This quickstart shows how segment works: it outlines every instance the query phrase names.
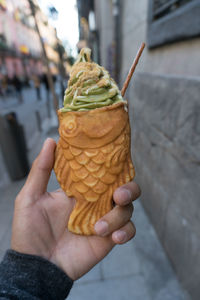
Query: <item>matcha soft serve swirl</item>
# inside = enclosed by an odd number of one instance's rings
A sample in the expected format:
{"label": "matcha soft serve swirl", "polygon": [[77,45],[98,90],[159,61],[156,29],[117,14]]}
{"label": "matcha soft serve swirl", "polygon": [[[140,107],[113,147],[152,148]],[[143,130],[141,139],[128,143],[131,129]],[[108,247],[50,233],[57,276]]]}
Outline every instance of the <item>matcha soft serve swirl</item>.
{"label": "matcha soft serve swirl", "polygon": [[93,109],[111,105],[118,102],[124,101],[118,88],[116,84],[109,74],[104,68],[93,62],[91,62],[91,50],[87,48],[83,48],[80,52],[77,60],[72,68],[70,75],[70,78],[68,83],[68,87],[65,92],[63,107],[61,110],[62,112],[73,111],[85,111]]}

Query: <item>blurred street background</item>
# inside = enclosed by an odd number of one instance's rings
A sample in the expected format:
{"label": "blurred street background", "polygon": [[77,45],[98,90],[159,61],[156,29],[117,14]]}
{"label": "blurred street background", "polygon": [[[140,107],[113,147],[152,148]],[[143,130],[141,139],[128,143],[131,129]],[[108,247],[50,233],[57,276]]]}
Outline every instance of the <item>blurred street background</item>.
{"label": "blurred street background", "polygon": [[[14,199],[25,181],[28,172],[46,137],[58,138],[56,110],[61,107],[71,68],[81,48],[88,47],[92,49],[92,59],[108,70],[121,89],[134,58],[142,42],[146,42],[146,47],[125,96],[129,101],[129,111],[132,134],[132,156],[136,171],[136,180],[142,190],[142,196],[136,204],[133,217],[137,230],[137,236],[125,246],[116,247],[106,258],[84,277],[75,283],[69,298],[75,300],[89,299],[144,300],[200,300],[200,230],[199,205],[200,185],[200,7],[200,0],[67,0],[0,0],[0,185],[0,259],[10,246],[10,239]],[[50,191],[59,187],[53,173],[49,185]]]}

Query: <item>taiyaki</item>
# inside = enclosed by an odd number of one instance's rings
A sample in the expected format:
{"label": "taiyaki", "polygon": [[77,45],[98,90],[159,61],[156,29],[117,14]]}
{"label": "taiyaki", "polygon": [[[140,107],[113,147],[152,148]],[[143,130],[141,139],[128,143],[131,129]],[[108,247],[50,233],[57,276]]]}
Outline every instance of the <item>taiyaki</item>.
{"label": "taiyaki", "polygon": [[64,106],[58,111],[59,125],[59,132],[60,138],[58,142],[55,154],[55,162],[54,169],[58,182],[67,196],[76,198],[76,204],[67,225],[69,230],[74,233],[84,235],[95,235],[94,225],[98,220],[113,208],[113,192],[120,186],[131,181],[134,177],[135,173],[131,158],[130,147],[130,131],[129,118],[127,108],[127,101],[124,100],[116,84],[105,69],[90,60],[91,50],[87,48],[83,48],[80,53],[76,62],[72,68],[68,85],[64,98]]}

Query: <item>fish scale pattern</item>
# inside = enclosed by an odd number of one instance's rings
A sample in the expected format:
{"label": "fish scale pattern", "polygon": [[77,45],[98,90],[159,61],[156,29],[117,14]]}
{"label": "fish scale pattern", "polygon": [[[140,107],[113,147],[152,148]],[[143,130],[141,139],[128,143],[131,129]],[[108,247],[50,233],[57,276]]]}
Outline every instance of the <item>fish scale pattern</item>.
{"label": "fish scale pattern", "polygon": [[56,151],[56,159],[54,168],[58,180],[62,188],[69,197],[75,197],[77,201],[76,206],[71,215],[68,226],[69,230],[76,233],[88,235],[94,234],[94,224],[104,215],[111,210],[113,205],[112,196],[115,189],[120,186],[132,180],[134,176],[134,167],[133,167],[130,155],[130,130],[129,123],[129,121],[121,134],[108,144],[96,149],[81,149],[68,144],[67,139],[60,138]]}

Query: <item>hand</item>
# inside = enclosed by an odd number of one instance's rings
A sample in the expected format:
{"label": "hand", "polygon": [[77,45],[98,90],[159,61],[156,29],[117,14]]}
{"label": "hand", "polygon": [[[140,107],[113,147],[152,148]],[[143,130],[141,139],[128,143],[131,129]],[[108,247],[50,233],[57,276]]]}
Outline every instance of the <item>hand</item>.
{"label": "hand", "polygon": [[87,272],[104,257],[108,254],[115,244],[123,244],[135,236],[135,228],[133,224],[130,220],[133,210],[132,201],[136,199],[140,194],[140,190],[137,184],[132,182],[117,189],[113,196],[116,205],[111,211],[95,224],[95,229],[98,236],[82,236],[71,233],[66,228],[69,217],[75,204],[75,199],[67,197],[65,193],[60,189],[51,193],[46,192],[49,179],[54,163],[54,154],[56,143],[51,139],[47,139],[39,155],[33,165],[27,180],[24,186],[16,198],[15,205],[13,224],[11,247],[14,250],[23,253],[41,256],[52,262],[58,266],[74,280],[76,280]]}

